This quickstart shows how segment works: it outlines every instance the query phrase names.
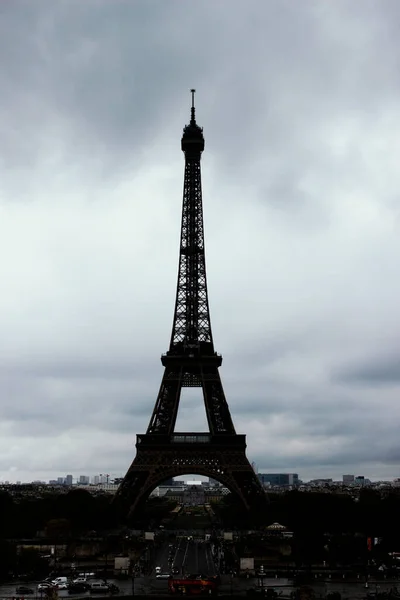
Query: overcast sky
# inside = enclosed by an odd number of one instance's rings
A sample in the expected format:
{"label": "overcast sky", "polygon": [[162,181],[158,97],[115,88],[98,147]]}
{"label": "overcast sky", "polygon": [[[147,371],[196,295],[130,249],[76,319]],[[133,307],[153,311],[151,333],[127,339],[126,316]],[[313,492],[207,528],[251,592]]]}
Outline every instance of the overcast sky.
{"label": "overcast sky", "polygon": [[[189,120],[190,87],[196,87],[197,118],[207,140],[202,165],[208,278],[215,349],[224,357],[221,374],[237,432],[247,434],[248,456],[263,472],[298,472],[303,479],[352,473],[377,478],[400,477],[399,404],[400,368],[400,216],[400,91],[398,30],[400,11],[398,0],[374,1],[261,0],[257,1],[100,0],[12,1],[0,5],[0,280],[0,480],[48,479],[65,473],[124,475],[135,453],[136,434],[146,430],[162,376],[160,354],[168,349],[176,283],[184,158],[179,146],[182,128]],[[205,414],[200,391],[183,390],[177,430],[205,430]]]}

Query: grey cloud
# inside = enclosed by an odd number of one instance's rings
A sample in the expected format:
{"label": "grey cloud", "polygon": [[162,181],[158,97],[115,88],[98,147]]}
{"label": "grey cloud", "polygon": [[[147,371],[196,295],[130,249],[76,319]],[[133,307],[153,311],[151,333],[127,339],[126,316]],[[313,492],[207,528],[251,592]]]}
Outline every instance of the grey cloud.
{"label": "grey cloud", "polygon": [[[298,6],[287,0],[274,4],[244,4],[235,0],[186,5],[154,1],[138,2],[61,0],[52,6],[16,1],[0,5],[1,126],[0,321],[0,468],[19,479],[73,470],[123,473],[134,456],[135,434],[146,430],[163,372],[158,357],[168,346],[174,299],[183,162],[179,147],[181,131],[189,116],[189,87],[197,87],[197,114],[206,136],[203,173],[209,287],[215,345],[225,359],[220,373],[237,430],[247,433],[248,455],[267,470],[296,470],[316,477],[351,469],[382,476],[396,475],[398,369],[396,348],[399,244],[397,207],[399,94],[397,24],[400,11],[397,1],[381,4],[365,0],[362,11],[341,0],[326,7],[306,0]],[[184,394],[178,427],[203,428],[205,420],[201,398]],[[373,359],[377,347],[385,359]]]}
{"label": "grey cloud", "polygon": [[[385,360],[381,357],[367,361],[355,366],[348,366],[334,372],[333,379],[345,383],[364,386],[375,386],[379,388],[381,386],[397,386],[400,382],[400,358],[392,355],[388,355]],[[398,354],[396,351],[392,354]]]}
{"label": "grey cloud", "polygon": [[[3,73],[3,84],[8,94],[9,111],[22,119],[22,127],[28,127],[28,136],[10,134],[9,146],[3,157],[11,164],[22,159],[25,165],[32,164],[41,148],[38,144],[44,129],[50,135],[60,133],[70,160],[76,162],[97,156],[100,163],[98,171],[106,167],[106,178],[114,178],[120,168],[135,161],[141,163],[143,152],[147,144],[155,144],[168,120],[180,89],[194,84],[185,79],[193,77],[192,68],[195,63],[195,79],[201,81],[209,67],[207,54],[198,54],[196,46],[191,43],[195,16],[185,10],[180,13],[161,2],[130,5],[123,3],[97,3],[61,2],[55,7],[38,6],[36,11],[29,11],[27,19],[21,18],[19,11],[7,11],[3,20],[3,42],[8,68]],[[17,30],[20,43],[17,49],[12,42]],[[16,50],[10,53],[10,47]]]}
{"label": "grey cloud", "polygon": [[25,377],[74,380],[74,379],[111,380],[115,379],[122,380],[129,379],[137,381],[144,378],[154,371],[154,365],[149,361],[144,360],[139,361],[137,357],[130,361],[120,359],[107,361],[103,360],[96,361],[85,359],[87,360],[74,361],[68,356],[64,360],[60,359],[46,362],[40,361],[37,363],[33,357],[29,362],[18,361],[8,365],[3,363],[0,367],[0,377],[12,374],[17,374],[21,377]]}

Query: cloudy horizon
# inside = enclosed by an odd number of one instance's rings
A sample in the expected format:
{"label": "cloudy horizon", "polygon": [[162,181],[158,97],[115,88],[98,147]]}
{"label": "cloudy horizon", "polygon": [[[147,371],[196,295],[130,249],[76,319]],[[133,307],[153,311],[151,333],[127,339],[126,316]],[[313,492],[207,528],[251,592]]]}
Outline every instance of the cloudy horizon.
{"label": "cloudy horizon", "polygon": [[[297,472],[303,480],[352,473],[380,480],[400,476],[399,416],[400,356],[398,313],[399,284],[400,91],[397,29],[400,7],[396,1],[354,3],[338,0],[334,3],[219,0],[190,3],[152,1],[60,0],[56,3],[15,1],[1,5],[1,52],[0,273],[3,288],[0,297],[0,481],[49,479],[69,473],[124,475],[135,454],[136,434],[146,432],[162,376],[160,355],[167,350],[171,331],[176,283],[184,158],[179,146],[182,129],[189,119],[190,87],[196,87],[196,115],[205,137],[202,170],[208,284],[215,349],[224,356],[220,372],[237,433],[247,433],[247,454],[261,472]],[[204,431],[206,421],[200,390],[183,390],[177,430]]]}

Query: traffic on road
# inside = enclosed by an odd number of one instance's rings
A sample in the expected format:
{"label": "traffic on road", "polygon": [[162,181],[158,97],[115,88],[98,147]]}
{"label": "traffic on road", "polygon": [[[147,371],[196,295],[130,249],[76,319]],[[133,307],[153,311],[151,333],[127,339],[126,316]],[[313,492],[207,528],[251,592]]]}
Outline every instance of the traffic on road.
{"label": "traffic on road", "polygon": [[154,571],[156,578],[167,578],[171,575],[181,575],[194,574],[208,576],[215,576],[217,571],[216,564],[216,553],[213,554],[213,545],[201,539],[196,539],[191,536],[183,536],[177,539],[175,543],[166,543],[161,547],[156,556],[156,563]]}

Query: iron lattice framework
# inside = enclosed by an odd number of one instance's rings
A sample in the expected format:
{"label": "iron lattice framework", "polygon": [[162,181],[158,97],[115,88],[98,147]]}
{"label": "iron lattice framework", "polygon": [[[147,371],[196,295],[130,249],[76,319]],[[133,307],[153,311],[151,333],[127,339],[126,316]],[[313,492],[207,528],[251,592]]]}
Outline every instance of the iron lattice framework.
{"label": "iron lattice framework", "polygon": [[[222,363],[222,357],[215,352],[211,327],[206,276],[203,212],[200,162],[205,143],[202,130],[195,121],[194,90],[192,90],[191,122],[184,128],[181,144],[185,157],[185,167],[178,276],[174,317],[169,350],[161,359],[165,368],[159,392],[146,434],[137,436],[137,454],[118,491],[117,498],[125,503],[128,511],[131,515],[137,507],[161,481],[174,476],[191,473],[209,476],[220,481],[236,494],[246,508],[250,507],[254,501],[266,500],[260,483],[246,457],[245,451],[246,447],[245,436],[236,434],[218,370]],[[175,427],[182,387],[202,387],[204,402],[209,429],[207,433],[175,433]]]}
{"label": "iron lattice framework", "polygon": [[170,350],[179,343],[194,344],[201,342],[212,344],[212,338],[208,300],[205,259],[202,197],[200,162],[196,154],[186,154],[184,182],[179,265],[175,312],[170,346]]}

